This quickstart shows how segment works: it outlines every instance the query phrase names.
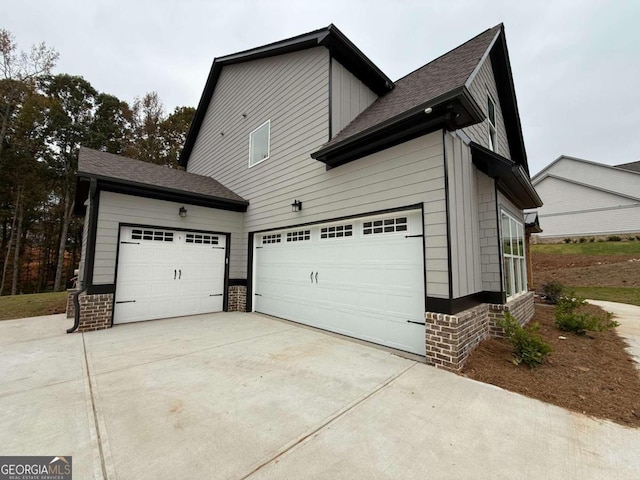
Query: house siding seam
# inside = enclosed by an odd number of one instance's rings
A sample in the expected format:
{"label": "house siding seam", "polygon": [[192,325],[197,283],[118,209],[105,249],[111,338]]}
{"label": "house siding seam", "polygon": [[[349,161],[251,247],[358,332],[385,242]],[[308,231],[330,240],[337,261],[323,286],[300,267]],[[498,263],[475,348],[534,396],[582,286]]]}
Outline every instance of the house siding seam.
{"label": "house siding seam", "polygon": [[332,137],[349,124],[354,118],[368,107],[379,97],[336,60],[331,58],[331,113]]}
{"label": "house siding seam", "polygon": [[77,285],[83,285],[85,280],[84,277],[84,267],[86,259],[87,248],[87,244],[89,235],[88,228],[89,224],[90,204],[90,200],[87,200],[86,205],[86,211],[83,226],[82,236],[81,251],[79,266],[78,281]]}
{"label": "house siding seam", "polygon": [[[472,96],[480,107],[485,116],[488,116],[487,107],[487,92],[491,95],[496,107],[496,118],[497,140],[496,153],[506,158],[511,159],[511,155],[505,127],[504,117],[503,116],[492,66],[491,60],[488,56],[470,86],[469,90]],[[463,131],[475,142],[489,149],[488,136],[488,117],[483,122],[464,128]]]}
{"label": "house siding seam", "polygon": [[[93,281],[94,285],[115,283],[116,262],[119,228],[120,223],[147,225],[169,228],[212,231],[231,234],[229,269],[231,279],[236,277],[242,269],[239,264],[242,259],[238,254],[242,224],[242,213],[203,207],[102,191],[100,195],[100,207],[98,215]],[[178,211],[182,205],[187,209],[187,218],[179,218]]]}

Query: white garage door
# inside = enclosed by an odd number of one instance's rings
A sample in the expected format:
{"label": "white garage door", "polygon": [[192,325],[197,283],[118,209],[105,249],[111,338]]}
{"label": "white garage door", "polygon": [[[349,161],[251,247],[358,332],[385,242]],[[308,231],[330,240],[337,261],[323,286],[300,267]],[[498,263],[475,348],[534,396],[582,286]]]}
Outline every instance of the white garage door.
{"label": "white garage door", "polygon": [[114,324],[223,311],[226,235],[203,232],[188,232],[165,229],[136,227],[121,227],[114,313]]}
{"label": "white garage door", "polygon": [[421,355],[425,354],[423,243],[421,211],[412,211],[260,234],[256,235],[254,298],[255,311],[302,323]]}

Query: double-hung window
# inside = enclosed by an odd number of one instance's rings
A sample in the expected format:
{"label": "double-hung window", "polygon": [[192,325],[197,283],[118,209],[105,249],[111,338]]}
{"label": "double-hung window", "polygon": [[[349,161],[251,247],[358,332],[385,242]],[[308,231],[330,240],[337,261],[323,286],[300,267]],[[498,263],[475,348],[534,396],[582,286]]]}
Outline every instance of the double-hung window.
{"label": "double-hung window", "polygon": [[493,151],[497,151],[497,131],[496,112],[496,108],[495,103],[492,98],[490,94],[487,94],[487,106],[488,128],[488,139],[489,149]]}
{"label": "double-hung window", "polygon": [[501,226],[503,262],[503,275],[507,298],[511,298],[527,291],[527,282],[525,252],[524,231],[523,223],[510,215],[503,210],[501,213]]}
{"label": "double-hung window", "polygon": [[250,145],[249,168],[269,158],[270,154],[270,120],[267,121],[254,130],[250,134]]}

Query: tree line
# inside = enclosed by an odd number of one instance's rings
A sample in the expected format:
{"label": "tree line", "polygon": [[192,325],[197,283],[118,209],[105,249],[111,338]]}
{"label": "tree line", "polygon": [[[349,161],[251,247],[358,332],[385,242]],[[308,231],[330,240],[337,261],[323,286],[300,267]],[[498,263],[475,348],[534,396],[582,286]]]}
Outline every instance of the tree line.
{"label": "tree line", "polygon": [[0,29],[0,180],[1,266],[0,295],[62,290],[67,287],[79,262],[83,219],[73,215],[78,153],[80,145],[178,169],[178,158],[195,111],[193,107],[178,107],[167,114],[157,92],[151,92],[137,98],[130,104],[110,94],[97,91],[89,82],[80,76],[52,73],[59,57],[58,52],[42,43],[31,47],[28,51],[20,51],[10,31]]}

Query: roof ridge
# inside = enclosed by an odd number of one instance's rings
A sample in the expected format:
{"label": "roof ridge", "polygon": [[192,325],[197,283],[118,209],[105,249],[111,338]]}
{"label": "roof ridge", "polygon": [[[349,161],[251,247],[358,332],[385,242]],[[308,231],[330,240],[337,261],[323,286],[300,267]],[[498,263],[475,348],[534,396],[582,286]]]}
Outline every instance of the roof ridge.
{"label": "roof ridge", "polygon": [[420,70],[427,67],[433,63],[450,54],[470,43],[490,31],[503,27],[503,22],[493,27],[487,29],[478,34],[470,39],[440,55],[427,63],[415,69],[396,80],[394,83],[397,83]]}

